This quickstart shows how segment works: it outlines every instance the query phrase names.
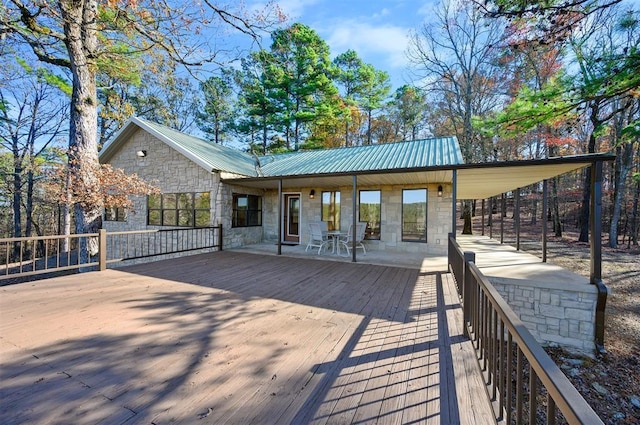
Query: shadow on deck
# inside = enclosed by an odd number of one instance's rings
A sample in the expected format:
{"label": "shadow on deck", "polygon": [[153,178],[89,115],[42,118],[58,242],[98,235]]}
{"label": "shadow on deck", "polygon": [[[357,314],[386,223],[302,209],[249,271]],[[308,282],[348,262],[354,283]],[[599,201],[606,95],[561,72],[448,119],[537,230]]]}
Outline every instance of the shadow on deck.
{"label": "shadow on deck", "polygon": [[203,423],[249,424],[254,423],[337,424],[352,423],[495,423],[471,344],[463,335],[460,307],[452,277],[446,271],[325,261],[235,252],[217,252],[105,271],[68,276],[0,288],[0,350],[3,365],[0,381],[0,422],[8,424],[31,423],[192,423],[201,418]]}

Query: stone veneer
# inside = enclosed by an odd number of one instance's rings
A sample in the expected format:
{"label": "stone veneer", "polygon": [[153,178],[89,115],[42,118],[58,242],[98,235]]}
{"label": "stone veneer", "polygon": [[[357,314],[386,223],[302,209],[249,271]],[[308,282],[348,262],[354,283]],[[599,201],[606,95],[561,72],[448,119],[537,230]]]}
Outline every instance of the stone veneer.
{"label": "stone veneer", "polygon": [[[375,250],[397,252],[422,253],[428,255],[445,255],[447,251],[447,240],[451,225],[451,185],[442,184],[445,192],[441,198],[437,196],[437,184],[427,184],[423,185],[391,186],[360,186],[357,190],[381,190],[381,240],[365,240],[366,250]],[[402,241],[401,225],[402,209],[402,189],[427,188],[427,243],[407,242]],[[307,244],[309,236],[308,223],[321,221],[321,196],[323,189],[319,187],[306,187],[297,189],[284,190],[283,193],[301,194],[301,213],[300,222],[301,244]],[[264,238],[268,240],[277,241],[277,191],[265,191],[263,207],[263,216]],[[341,196],[340,229],[346,232],[352,222],[352,198],[353,190],[352,186],[345,186],[337,189]],[[315,189],[316,195],[314,199],[309,198],[310,189]]]}
{"label": "stone veneer", "polygon": [[[232,248],[267,241],[277,241],[278,217],[277,191],[243,187],[221,183],[219,174],[206,170],[142,129],[138,129],[108,162],[116,168],[122,168],[128,173],[136,173],[142,178],[160,188],[163,193],[196,192],[211,192],[211,226],[223,225],[223,248]],[[367,249],[442,255],[446,253],[447,237],[451,224],[451,185],[443,184],[445,192],[443,197],[437,197],[437,183],[424,185],[359,187],[359,190],[381,190],[381,240],[365,242]],[[427,243],[401,242],[402,189],[428,188]],[[263,196],[263,225],[259,227],[232,228],[232,193],[253,194]],[[301,197],[301,221],[300,225],[301,245],[308,242],[308,223],[321,220],[321,187],[314,187],[317,195],[312,201],[308,196],[311,189],[306,187],[284,191],[288,193],[299,193]],[[125,222],[105,221],[104,228],[108,231],[124,231],[167,227],[147,226],[146,207],[146,196],[132,198],[135,213],[128,213]],[[341,229],[347,230],[352,219],[352,186],[338,188],[341,193]],[[145,150],[148,154],[141,159],[135,154],[140,150]]]}
{"label": "stone veneer", "polygon": [[524,323],[535,338],[543,345],[556,344],[588,354],[593,352],[595,348],[594,337],[595,310],[597,299],[597,288],[587,282],[580,284],[573,282],[549,282],[531,281],[493,277],[489,277],[490,281]]}
{"label": "stone veneer", "polygon": [[[109,161],[113,167],[122,169],[129,173],[135,173],[142,178],[160,188],[163,193],[198,192],[211,192],[211,226],[223,225],[223,247],[231,248],[258,242],[262,239],[262,231],[260,227],[240,228],[231,228],[232,195],[234,192],[263,195],[261,190],[243,188],[220,184],[220,174],[208,171],[144,130],[138,129],[123,145]],[[168,226],[147,226],[146,196],[132,197],[134,212],[128,212],[126,222],[104,221],[104,228],[108,231],[126,231],[146,229],[166,229]],[[144,149],[148,154],[142,158],[137,157],[136,152]]]}

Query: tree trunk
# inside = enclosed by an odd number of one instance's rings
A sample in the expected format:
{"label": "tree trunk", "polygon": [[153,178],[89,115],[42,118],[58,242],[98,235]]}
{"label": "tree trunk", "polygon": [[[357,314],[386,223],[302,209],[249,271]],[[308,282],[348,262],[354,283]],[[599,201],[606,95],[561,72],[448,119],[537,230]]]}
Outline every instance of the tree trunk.
{"label": "tree trunk", "polygon": [[617,248],[618,242],[618,228],[621,215],[621,209],[626,193],[626,180],[629,172],[632,166],[633,154],[633,145],[628,143],[618,149],[617,150],[616,165],[619,169],[615,173],[616,178],[614,200],[609,233],[609,247],[613,248]]}
{"label": "tree trunk", "polygon": [[[13,214],[13,237],[17,238],[22,236],[22,217],[21,213],[22,191],[21,189],[22,185],[22,173],[21,160],[19,156],[16,158],[14,154],[13,181],[13,196],[12,200]],[[16,260],[20,258],[21,248],[21,242],[14,242],[14,245],[11,259]]]}
{"label": "tree trunk", "polygon": [[[69,164],[74,190],[92,194],[97,193],[99,186],[98,172],[99,168],[97,138],[97,105],[95,52],[97,44],[96,20],[97,12],[97,0],[78,1],[74,0],[60,1],[60,7],[65,24],[65,31],[73,81],[70,115]],[[102,200],[97,197],[89,197],[90,201],[84,200],[75,204],[76,233],[96,233],[102,225]],[[98,249],[97,238],[84,238],[80,240],[79,253],[80,262],[88,262],[89,256],[96,254]]]}
{"label": "tree trunk", "polygon": [[639,214],[640,188],[640,178],[637,179],[636,186],[633,201],[633,207],[631,220],[629,240],[628,247],[630,247],[632,242],[634,246],[638,246],[638,235],[640,227],[638,221]]}
{"label": "tree trunk", "polygon": [[464,222],[463,227],[462,234],[467,235],[471,235],[472,233],[472,226],[471,207],[471,203],[468,199],[464,201],[463,210],[463,218]]}

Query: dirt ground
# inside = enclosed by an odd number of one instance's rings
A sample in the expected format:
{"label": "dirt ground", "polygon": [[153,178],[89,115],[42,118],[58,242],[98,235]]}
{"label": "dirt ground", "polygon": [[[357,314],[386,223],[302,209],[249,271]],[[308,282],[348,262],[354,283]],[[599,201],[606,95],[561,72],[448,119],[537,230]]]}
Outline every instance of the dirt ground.
{"label": "dirt ground", "polygon": [[[607,246],[608,234],[603,237],[603,280],[610,291],[606,307],[605,346],[606,354],[595,358],[581,357],[558,348],[547,348],[549,353],[564,371],[567,376],[606,424],[640,424],[640,247],[623,248],[613,249]],[[562,238],[555,237],[549,228],[547,256],[548,261],[585,276],[590,276],[590,244],[577,242],[578,236],[577,230],[565,231]],[[542,257],[540,221],[534,228],[523,220],[521,235],[521,248],[538,256]],[[515,245],[515,236],[512,223],[505,222],[505,242]],[[481,233],[480,220],[474,220],[474,232]],[[493,237],[500,239],[499,227],[495,226]],[[485,227],[485,235],[489,232]]]}

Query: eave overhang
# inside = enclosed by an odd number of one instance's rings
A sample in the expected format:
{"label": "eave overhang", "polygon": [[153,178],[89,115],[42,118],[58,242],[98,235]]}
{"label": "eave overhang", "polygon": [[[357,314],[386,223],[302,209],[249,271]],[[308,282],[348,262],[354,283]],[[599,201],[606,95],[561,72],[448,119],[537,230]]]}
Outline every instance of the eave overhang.
{"label": "eave overhang", "polygon": [[221,179],[226,183],[265,189],[274,189],[278,187],[278,181],[282,180],[283,189],[306,187],[315,187],[333,189],[352,185],[352,177],[356,175],[359,186],[409,185],[452,182],[454,169],[457,174],[457,199],[484,199],[495,196],[569,172],[586,167],[597,161],[612,161],[616,156],[606,153],[599,153],[534,160],[509,161],[473,164],[458,164],[443,166],[351,172],[345,173],[250,177]]}

